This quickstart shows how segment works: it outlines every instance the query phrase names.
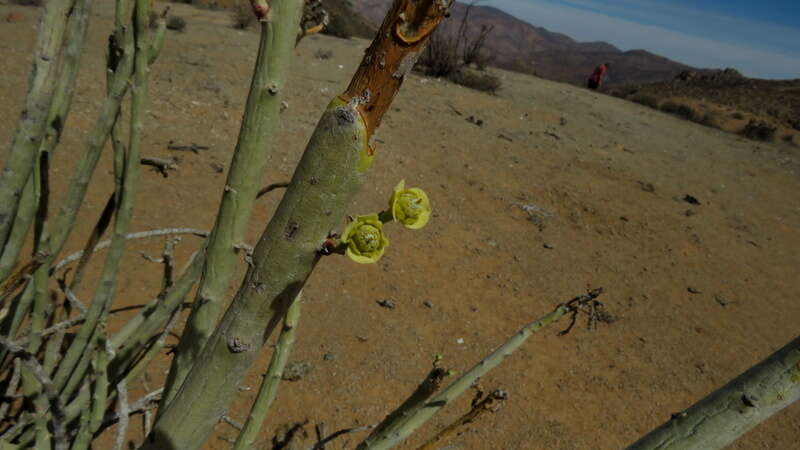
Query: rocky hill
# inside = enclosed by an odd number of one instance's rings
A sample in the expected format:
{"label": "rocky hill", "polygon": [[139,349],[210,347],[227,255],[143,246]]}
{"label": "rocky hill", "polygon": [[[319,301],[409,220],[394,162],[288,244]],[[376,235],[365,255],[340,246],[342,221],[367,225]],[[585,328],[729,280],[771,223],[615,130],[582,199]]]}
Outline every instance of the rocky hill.
{"label": "rocky hill", "polygon": [[[494,60],[492,64],[501,68],[534,74],[544,78],[578,84],[583,84],[588,75],[599,63],[610,62],[612,67],[607,81],[610,86],[668,80],[691,67],[643,50],[623,51],[606,42],[579,42],[569,36],[532,25],[494,7],[476,5],[470,10],[469,30],[474,35],[484,26],[492,26],[493,30],[486,41],[486,51]],[[356,10],[377,24],[382,19],[392,0],[353,0]],[[464,3],[457,3],[447,25],[449,32],[455,32],[467,8]]]}
{"label": "rocky hill", "polygon": [[684,71],[668,81],[632,85],[609,89],[610,94],[663,110],[665,105],[683,105],[681,115],[714,127],[743,134],[762,140],[779,139],[788,142],[800,143],[800,79],[788,80],[770,80],[747,78],[734,69],[708,71]]}

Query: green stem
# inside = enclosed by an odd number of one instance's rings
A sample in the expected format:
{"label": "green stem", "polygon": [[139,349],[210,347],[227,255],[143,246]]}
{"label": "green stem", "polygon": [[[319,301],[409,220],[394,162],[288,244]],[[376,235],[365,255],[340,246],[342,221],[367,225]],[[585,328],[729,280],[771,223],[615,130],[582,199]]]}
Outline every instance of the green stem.
{"label": "green stem", "polygon": [[[319,259],[319,250],[331,231],[336,229],[364,179],[372,158],[368,138],[388,108],[403,80],[403,68],[424,46],[430,34],[445,14],[449,2],[433,1],[395,0],[382,29],[369,49],[351,84],[358,94],[334,99],[323,114],[297,167],[287,191],[255,248],[253,262],[240,288],[216,329],[195,361],[185,380],[169,403],[163,402],[161,415],[141,449],[146,450],[177,448],[191,450],[201,446],[234,396],[242,379],[258,354],[259,349],[283,317],[292,300],[302,288]],[[425,25],[411,31],[415,36],[408,37],[394,32],[393,27],[401,17],[409,23]],[[384,48],[388,51],[383,59],[379,54]]]}
{"label": "green stem", "polygon": [[[3,322],[3,326],[0,330],[0,336],[6,336],[13,339],[16,335],[18,330],[24,319],[29,313],[34,297],[34,282],[28,282],[21,294],[20,294],[12,300],[13,306],[10,310],[6,318]],[[8,354],[7,350],[3,349],[0,352],[0,361],[5,361]]]}
{"label": "green stem", "polygon": [[56,374],[54,381],[59,390],[63,389],[70,377],[75,377],[73,370],[78,364],[87,346],[91,345],[90,338],[96,337],[95,329],[107,312],[115,291],[118,271],[126,240],[126,236],[133,212],[133,207],[139,179],[140,149],[143,125],[144,107],[147,85],[148,33],[148,12],[149,2],[145,0],[136,0],[134,20],[135,51],[131,106],[130,140],[126,157],[121,199],[119,203],[114,225],[112,240],[94,297],[86,315],[86,320],[68,350]]}
{"label": "green stem", "polygon": [[37,206],[34,197],[34,182],[33,177],[29,177],[27,184],[25,185],[13,225],[5,247],[0,258],[0,280],[4,280],[10,275],[16,264],[20,253],[33,220]]}
{"label": "green stem", "polygon": [[270,4],[271,19],[261,23],[260,43],[249,93],[237,143],[213,231],[208,244],[206,262],[191,313],[183,333],[170,370],[161,404],[166,405],[174,396],[215,327],[227,291],[238,260],[237,250],[245,241],[245,235],[266,162],[273,149],[272,138],[279,119],[282,94],[287,79],[294,42],[304,4],[303,0],[272,0]]}
{"label": "green stem", "polygon": [[[89,136],[84,152],[72,177],[66,195],[59,201],[62,205],[58,214],[51,224],[49,252],[52,258],[59,254],[71,231],[80,208],[84,202],[85,195],[91,178],[119,111],[122,99],[127,91],[134,64],[134,34],[129,30],[117,30],[114,34],[114,41],[121,45],[122,52],[112,68],[113,74],[109,90],[109,94],[103,102],[97,121]],[[117,0],[117,10],[130,17],[129,0]]]}
{"label": "green stem", "polygon": [[170,318],[180,307],[189,291],[199,279],[204,260],[204,253],[201,249],[193,256],[187,268],[164,296],[160,296],[152,301],[135,316],[129,320],[123,328],[112,337],[111,342],[116,354],[110,370],[112,379],[118,379],[129,372],[133,363],[138,357],[145,343],[162,327],[168,322]]}
{"label": "green stem", "polygon": [[673,414],[669,420],[634,443],[626,450],[715,450],[724,448],[763,421],[800,399],[800,336],[759,363],[746,371],[686,410]]}
{"label": "green stem", "polygon": [[63,0],[46,3],[39,27],[39,33],[36,46],[31,80],[23,111],[17,124],[17,128],[0,177],[0,248],[4,248],[12,226],[23,190],[34,167],[45,129],[58,77],[61,55],[61,51],[68,19],[72,11],[75,0]]}
{"label": "green stem", "polygon": [[267,371],[264,376],[262,383],[249,415],[234,445],[233,450],[247,450],[251,449],[260,431],[269,409],[277,394],[278,387],[283,376],[284,369],[293,345],[300,314],[302,292],[298,294],[287,311],[283,327],[277,340],[273,354]]}
{"label": "green stem", "polygon": [[573,310],[569,306],[561,304],[552,312],[524,327],[501,346],[452,383],[438,394],[434,396],[422,407],[409,414],[389,415],[390,423],[379,425],[367,439],[357,446],[357,450],[365,450],[388,449],[403,441],[441,409],[465,391],[481,377],[498,365],[517,349],[534,333],[554,323]]}

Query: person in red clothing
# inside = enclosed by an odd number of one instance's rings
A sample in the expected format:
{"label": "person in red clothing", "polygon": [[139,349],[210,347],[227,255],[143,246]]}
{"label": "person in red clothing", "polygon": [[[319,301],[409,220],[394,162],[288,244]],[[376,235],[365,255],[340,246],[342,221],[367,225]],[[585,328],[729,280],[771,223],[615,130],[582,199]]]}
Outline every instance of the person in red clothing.
{"label": "person in red clothing", "polygon": [[587,87],[590,89],[595,90],[601,85],[610,65],[608,62],[602,64],[597,67],[589,78],[587,82]]}

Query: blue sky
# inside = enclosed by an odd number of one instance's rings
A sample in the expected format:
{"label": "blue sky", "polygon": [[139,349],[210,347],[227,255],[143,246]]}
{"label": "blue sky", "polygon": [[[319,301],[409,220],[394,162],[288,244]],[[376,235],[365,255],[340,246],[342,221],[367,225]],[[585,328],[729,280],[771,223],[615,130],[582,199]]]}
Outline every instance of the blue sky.
{"label": "blue sky", "polygon": [[800,0],[702,0],[698,1],[682,0],[483,0],[478,4],[496,7],[535,25],[566,34],[580,41],[606,40],[623,50],[644,49],[693,66],[714,68],[735,67],[747,76],[763,78],[800,78]]}

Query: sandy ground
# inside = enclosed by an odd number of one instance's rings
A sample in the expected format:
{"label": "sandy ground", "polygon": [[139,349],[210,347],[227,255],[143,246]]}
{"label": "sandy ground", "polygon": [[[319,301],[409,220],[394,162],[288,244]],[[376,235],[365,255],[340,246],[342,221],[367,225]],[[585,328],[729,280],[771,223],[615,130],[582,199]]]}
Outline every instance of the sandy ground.
{"label": "sandy ground", "polygon": [[[504,83],[497,97],[439,81],[410,75],[379,131],[376,165],[350,213],[380,211],[400,177],[428,191],[436,213],[424,231],[389,228],[392,245],[378,265],[359,266],[342,257],[327,258],[308,283],[298,341],[291,360],[311,361],[314,370],[299,382],[285,382],[261,437],[265,448],[280,426],[308,420],[307,431],[321,421],[331,430],[378,421],[410,392],[429,369],[434,354],[444,353],[446,363],[462,372],[528,322],[589,287],[605,287],[602,300],[616,320],[589,332],[582,322],[565,338],[555,335],[566,323],[540,333],[480,383],[485,389],[504,388],[511,394],[503,409],[467,427],[449,449],[618,449],[796,337],[800,314],[795,282],[800,266],[800,185],[796,149],[750,141],[614,98],[520,74],[497,71]],[[152,70],[144,155],[180,158],[179,169],[166,178],[144,169],[133,231],[183,226],[210,229],[226,175],[213,167],[226,167],[233,151],[257,43],[257,32],[232,30],[227,14],[173,4],[174,12],[188,20],[187,33],[169,32],[162,56]],[[319,114],[332,96],[344,89],[368,42],[319,36],[304,40],[296,51],[282,121],[264,184],[288,180]],[[98,110],[104,90],[103,54],[111,23],[111,2],[99,2],[67,131],[53,164],[54,201],[58,201]],[[0,5],[0,18],[12,11],[23,14],[23,21],[0,24],[0,124],[0,141],[9,142],[24,97],[35,35],[36,9]],[[157,255],[164,241],[132,241],[127,249],[115,307],[145,303],[160,289],[160,266],[143,261],[139,252]],[[789,449],[800,440],[800,405],[793,405],[736,443],[735,449]],[[81,248],[111,188],[109,154],[105,155],[67,251]],[[230,415],[240,421],[244,419],[269,356],[266,352],[244,383]],[[469,409],[469,394],[445,410],[403,447],[411,448]],[[281,196],[273,192],[258,203],[249,237],[254,242]],[[159,384],[169,363],[167,356],[156,362],[133,396]],[[234,430],[222,423],[206,448],[226,449]],[[197,238],[185,237],[176,252],[182,262],[200,244]],[[197,153],[167,151],[168,142],[210,146]],[[338,439],[332,448],[350,448],[359,436]],[[138,418],[128,435],[132,442],[142,441]],[[390,298],[398,306],[392,310],[376,304]],[[319,49],[333,52],[329,60],[314,57]],[[688,194],[700,200],[697,206],[682,200]],[[111,326],[118,326],[127,317],[120,313]],[[480,127],[467,120],[470,115],[484,122]],[[94,274],[83,284],[92,289]]]}

